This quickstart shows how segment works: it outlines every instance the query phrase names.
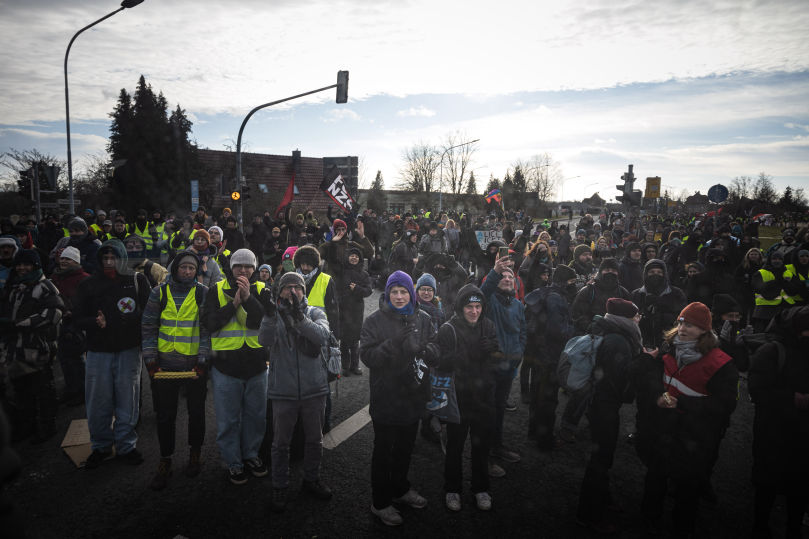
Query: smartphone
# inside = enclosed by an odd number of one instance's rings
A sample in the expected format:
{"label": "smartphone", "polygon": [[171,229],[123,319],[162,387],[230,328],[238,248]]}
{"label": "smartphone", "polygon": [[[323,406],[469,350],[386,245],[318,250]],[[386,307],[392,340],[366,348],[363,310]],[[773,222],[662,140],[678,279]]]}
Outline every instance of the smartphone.
{"label": "smartphone", "polygon": [[507,247],[499,247],[498,259],[499,258],[505,258],[509,256],[509,248]]}

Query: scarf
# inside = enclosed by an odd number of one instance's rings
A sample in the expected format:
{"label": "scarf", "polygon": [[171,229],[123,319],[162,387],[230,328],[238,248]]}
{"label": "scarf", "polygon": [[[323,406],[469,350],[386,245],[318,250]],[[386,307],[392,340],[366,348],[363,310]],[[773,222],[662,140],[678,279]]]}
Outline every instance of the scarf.
{"label": "scarf", "polygon": [[408,302],[404,307],[400,308],[396,308],[390,301],[386,300],[388,305],[394,313],[402,315],[412,315],[415,311],[415,307],[412,302]]}
{"label": "scarf", "polygon": [[638,354],[641,350],[642,337],[640,329],[637,323],[632,319],[610,313],[604,314],[604,319],[616,325],[629,339],[633,354]]}
{"label": "scarf", "polygon": [[16,275],[14,280],[14,284],[27,284],[35,282],[39,280],[43,276],[43,272],[41,268],[36,268],[33,270],[23,275]]}
{"label": "scarf", "polygon": [[689,365],[699,360],[703,355],[696,349],[697,341],[691,341],[685,342],[680,340],[679,336],[675,336],[673,342],[675,349],[675,355],[679,368]]}
{"label": "scarf", "polygon": [[303,277],[306,284],[307,286],[311,282],[313,278],[317,275],[318,269],[316,266],[312,271],[308,273],[303,273],[299,267],[296,271]]}

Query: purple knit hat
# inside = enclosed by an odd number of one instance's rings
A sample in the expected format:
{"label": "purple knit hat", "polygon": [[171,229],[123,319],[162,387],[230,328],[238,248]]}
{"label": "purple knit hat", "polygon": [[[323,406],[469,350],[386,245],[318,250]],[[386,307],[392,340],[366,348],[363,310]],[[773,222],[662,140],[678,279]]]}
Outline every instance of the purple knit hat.
{"label": "purple knit hat", "polygon": [[388,277],[385,289],[385,300],[389,303],[389,293],[392,286],[400,286],[406,288],[410,295],[410,303],[415,307],[417,303],[417,300],[412,279],[407,273],[397,270]]}

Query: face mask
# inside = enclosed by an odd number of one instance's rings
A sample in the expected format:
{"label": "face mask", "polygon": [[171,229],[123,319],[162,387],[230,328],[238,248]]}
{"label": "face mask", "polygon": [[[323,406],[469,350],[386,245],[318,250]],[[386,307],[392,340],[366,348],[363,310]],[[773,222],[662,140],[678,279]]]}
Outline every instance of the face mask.
{"label": "face mask", "polygon": [[618,283],[618,275],[610,273],[602,274],[599,279],[602,284],[607,287],[615,287]]}
{"label": "face mask", "polygon": [[647,275],[645,284],[647,288],[651,291],[655,292],[659,291],[663,289],[665,284],[665,277],[661,275]]}
{"label": "face mask", "polygon": [[577,288],[575,283],[573,284],[569,284],[564,287],[564,292],[568,299],[571,300],[573,299],[577,292]]}

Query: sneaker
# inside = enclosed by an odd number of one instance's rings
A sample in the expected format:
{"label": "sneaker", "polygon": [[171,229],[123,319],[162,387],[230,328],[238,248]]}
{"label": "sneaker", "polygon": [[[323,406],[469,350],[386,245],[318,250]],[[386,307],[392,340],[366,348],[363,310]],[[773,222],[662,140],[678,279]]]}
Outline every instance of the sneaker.
{"label": "sneaker", "polygon": [[230,468],[228,471],[228,477],[230,482],[235,485],[242,485],[248,482],[248,478],[243,469],[239,468]]}
{"label": "sneaker", "polygon": [[504,469],[496,464],[490,463],[488,465],[488,474],[490,477],[499,478],[503,477],[507,474]]}
{"label": "sneaker", "polygon": [[201,461],[200,463],[201,452],[199,448],[192,448],[190,451],[189,460],[185,472],[186,477],[192,478],[198,476],[201,470]]}
{"label": "sneaker", "polygon": [[280,513],[286,510],[287,503],[288,499],[287,494],[287,488],[273,488],[271,500],[271,510],[276,513]]}
{"label": "sneaker", "polygon": [[476,502],[478,510],[487,511],[491,510],[492,506],[492,499],[489,493],[485,492],[480,492],[475,494]]}
{"label": "sneaker", "polygon": [[461,510],[462,506],[461,497],[459,493],[454,493],[450,492],[445,494],[445,503],[447,508],[452,511],[456,512]]}
{"label": "sneaker", "polygon": [[516,411],[517,409],[517,405],[515,401],[508,399],[505,405],[505,410],[508,411]]}
{"label": "sneaker", "polygon": [[250,472],[254,477],[263,477],[267,476],[269,472],[267,467],[259,457],[253,457],[255,458],[248,459],[244,461],[244,465]]}
{"label": "sneaker", "polygon": [[85,463],[84,468],[89,470],[98,468],[104,461],[112,457],[112,452],[110,451],[93,450],[91,454],[87,459]]}
{"label": "sneaker", "polygon": [[521,458],[519,454],[504,447],[505,446],[501,446],[491,450],[490,455],[498,458],[506,462],[511,463],[515,463],[520,462]]}
{"label": "sneaker", "polygon": [[401,497],[395,498],[392,501],[395,503],[405,504],[415,509],[421,509],[427,506],[427,499],[420,495],[419,493],[412,489],[410,489],[403,495]]}
{"label": "sneaker", "polygon": [[398,510],[391,505],[388,506],[382,509],[376,509],[372,504],[371,509],[372,514],[376,515],[385,524],[389,526],[398,526],[403,524],[403,519]]}
{"label": "sneaker", "polygon": [[152,490],[159,491],[165,489],[168,483],[168,479],[171,475],[171,458],[161,458],[156,472],[150,483],[149,488]]}
{"label": "sneaker", "polygon": [[132,465],[139,465],[144,462],[142,454],[136,449],[132,449],[132,450],[124,454],[118,455],[118,459],[127,464]]}
{"label": "sneaker", "polygon": [[315,481],[309,481],[303,480],[303,489],[316,498],[320,500],[329,500],[332,498],[333,494],[332,490],[326,485],[319,480]]}

